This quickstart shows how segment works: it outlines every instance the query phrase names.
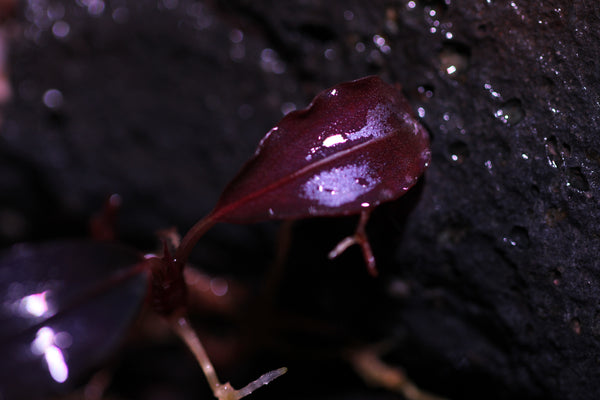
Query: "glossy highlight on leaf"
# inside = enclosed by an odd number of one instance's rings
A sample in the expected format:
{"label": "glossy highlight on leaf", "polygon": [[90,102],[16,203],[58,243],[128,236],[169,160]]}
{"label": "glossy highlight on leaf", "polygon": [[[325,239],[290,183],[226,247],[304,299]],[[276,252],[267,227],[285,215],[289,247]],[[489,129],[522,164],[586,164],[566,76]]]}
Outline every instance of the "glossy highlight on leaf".
{"label": "glossy highlight on leaf", "polygon": [[318,94],[306,109],[292,112],[284,117],[261,141],[254,155],[226,188],[212,214],[213,220],[241,223],[269,219],[293,219],[311,216],[344,215],[355,214],[384,202],[398,198],[414,185],[429,163],[430,157],[428,134],[415,118],[408,103],[397,87],[387,84],[377,77],[372,76],[337,85]]}
{"label": "glossy highlight on leaf", "polygon": [[38,244],[19,244],[0,254],[0,380],[0,398],[7,400],[41,398],[48,393],[63,392],[69,389],[108,356],[119,343],[139,310],[147,292],[148,274],[141,269],[134,269],[143,259],[140,253],[127,247],[109,243],[72,240]]}

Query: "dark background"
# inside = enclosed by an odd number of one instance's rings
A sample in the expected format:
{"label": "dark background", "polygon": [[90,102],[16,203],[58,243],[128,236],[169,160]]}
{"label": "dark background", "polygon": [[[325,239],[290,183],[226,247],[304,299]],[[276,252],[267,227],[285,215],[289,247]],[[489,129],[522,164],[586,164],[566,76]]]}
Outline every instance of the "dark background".
{"label": "dark background", "polygon": [[[16,16],[3,24],[3,44],[9,46],[5,66],[12,94],[3,107],[0,134],[0,242],[4,248],[15,242],[85,236],[88,219],[111,193],[120,193],[123,203],[117,229],[119,238],[148,252],[155,247],[155,230],[173,226],[183,232],[213,207],[222,189],[251,154],[261,137],[292,107],[302,108],[321,90],[340,82],[376,73],[391,84],[397,81],[431,135],[433,160],[421,183],[407,197],[379,208],[368,227],[381,274],[370,279],[356,248],[331,263],[326,252],[353,229],[355,217],[299,221],[292,226],[292,243],[284,265],[284,276],[264,307],[252,307],[251,318],[235,324],[225,317],[197,315],[196,325],[211,327],[212,334],[247,342],[244,351],[221,363],[221,375],[238,385],[272,368],[287,365],[291,371],[276,383],[251,395],[255,398],[389,399],[399,396],[365,386],[339,354],[346,348],[385,342],[389,347],[385,360],[402,368],[423,388],[452,399],[597,399],[600,395],[599,217],[600,5],[586,0],[537,2],[488,0],[402,1],[361,1],[23,0],[17,3]],[[142,399],[210,398],[204,380],[187,351],[173,338],[156,341],[128,341],[112,361],[114,375],[107,397]],[[279,223],[217,227],[200,242],[192,260],[205,271],[238,280],[242,286],[259,293],[276,253]]]}

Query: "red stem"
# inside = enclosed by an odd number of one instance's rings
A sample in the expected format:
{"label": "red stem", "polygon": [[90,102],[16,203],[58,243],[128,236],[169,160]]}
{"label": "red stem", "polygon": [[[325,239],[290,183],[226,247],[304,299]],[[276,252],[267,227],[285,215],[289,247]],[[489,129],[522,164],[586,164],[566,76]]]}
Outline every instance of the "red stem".
{"label": "red stem", "polygon": [[214,210],[207,215],[195,224],[185,235],[182,240],[173,257],[173,262],[182,266],[186,263],[193,248],[200,238],[211,228],[218,222],[219,214],[214,212]]}

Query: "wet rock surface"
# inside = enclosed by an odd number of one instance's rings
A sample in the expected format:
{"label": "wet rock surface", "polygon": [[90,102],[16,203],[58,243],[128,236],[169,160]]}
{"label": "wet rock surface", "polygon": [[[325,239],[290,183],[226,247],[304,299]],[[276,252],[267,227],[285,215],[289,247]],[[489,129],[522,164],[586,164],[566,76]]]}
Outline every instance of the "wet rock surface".
{"label": "wet rock surface", "polygon": [[[196,2],[189,0],[133,1],[21,1],[16,24],[10,31],[9,74],[13,95],[3,110],[0,134],[0,240],[4,246],[20,241],[84,235],[88,218],[112,192],[124,199],[117,232],[127,241],[151,250],[155,230],[176,225],[182,232],[213,207],[223,187],[252,153],[260,138],[289,110],[304,107],[317,92],[336,83],[372,74],[402,85],[405,94],[431,135],[433,160],[420,185],[399,201],[380,207],[368,227],[382,276],[369,279],[356,248],[331,263],[325,254],[353,228],[354,218],[306,220],[295,224],[282,282],[274,299],[284,315],[310,322],[295,325],[283,318],[248,325],[269,333],[252,339],[268,354],[269,368],[285,363],[291,370],[281,381],[257,392],[254,398],[392,398],[389,393],[364,386],[340,357],[339,349],[370,343],[392,343],[385,360],[404,369],[422,388],[455,399],[596,399],[600,393],[599,232],[598,210],[600,149],[598,72],[600,9],[592,2],[409,1],[389,2],[252,1]],[[157,391],[178,398],[195,398],[206,389],[200,373],[182,348],[171,345],[126,347],[111,390],[128,398],[148,398]],[[194,261],[207,270],[255,282],[267,276],[278,234],[276,223],[247,226],[219,226],[200,242]],[[266,361],[240,355],[221,374],[257,375]]]}

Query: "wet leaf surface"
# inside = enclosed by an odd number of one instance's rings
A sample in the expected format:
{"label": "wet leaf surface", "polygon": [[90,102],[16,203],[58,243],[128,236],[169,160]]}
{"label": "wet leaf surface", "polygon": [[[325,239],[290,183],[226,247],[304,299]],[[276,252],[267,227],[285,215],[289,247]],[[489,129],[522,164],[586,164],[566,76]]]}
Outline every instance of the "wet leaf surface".
{"label": "wet leaf surface", "polygon": [[430,156],[428,134],[414,117],[409,105],[397,88],[384,82],[380,78],[372,76],[340,84],[318,94],[306,109],[289,113],[262,139],[254,156],[227,187],[222,195],[214,212],[215,219],[231,222],[244,222],[267,219],[290,219],[314,216],[356,214],[362,210],[399,197],[414,185],[428,164]]}
{"label": "wet leaf surface", "polygon": [[102,361],[106,359],[123,339],[124,333],[139,310],[147,289],[147,274],[131,269],[142,260],[140,254],[126,247],[107,243],[80,241],[63,241],[36,245],[17,245],[0,256],[0,353],[2,357],[0,364],[0,398],[8,400],[24,398],[38,398],[49,392],[68,390]]}

